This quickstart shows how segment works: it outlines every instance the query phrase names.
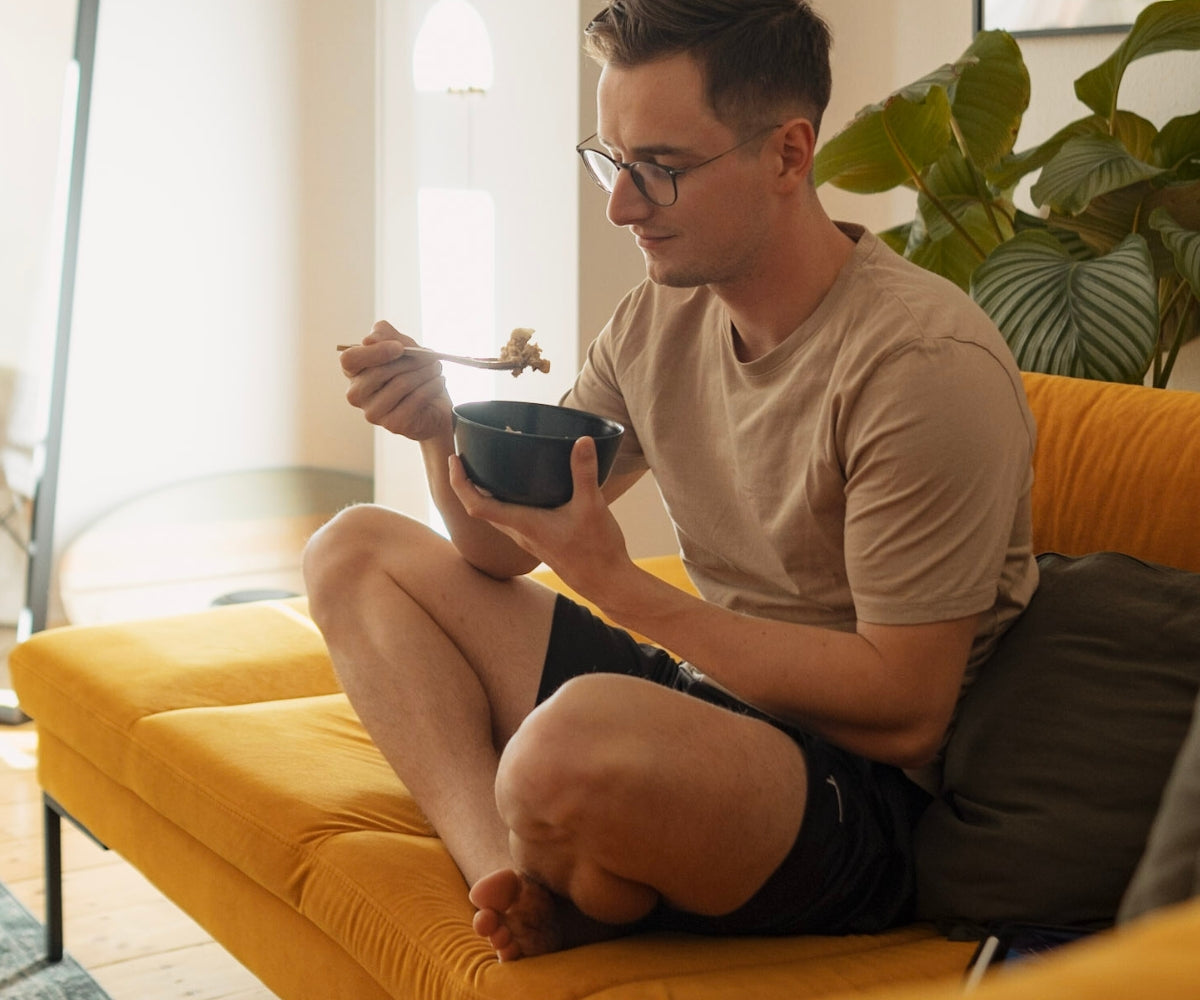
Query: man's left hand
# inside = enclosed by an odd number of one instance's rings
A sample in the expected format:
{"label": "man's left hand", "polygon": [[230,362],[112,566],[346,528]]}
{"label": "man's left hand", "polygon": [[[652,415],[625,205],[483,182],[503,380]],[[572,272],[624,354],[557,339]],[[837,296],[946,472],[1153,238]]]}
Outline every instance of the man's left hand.
{"label": "man's left hand", "polygon": [[468,478],[458,456],[451,456],[449,471],[451,485],[468,514],[489,522],[558,574],[567,585],[583,596],[602,605],[603,587],[613,585],[622,571],[634,568],[627,552],[623,534],[597,482],[597,455],[594,439],[585,436],[576,441],[571,454],[572,498],[559,508],[545,509],[499,501],[478,489]]}

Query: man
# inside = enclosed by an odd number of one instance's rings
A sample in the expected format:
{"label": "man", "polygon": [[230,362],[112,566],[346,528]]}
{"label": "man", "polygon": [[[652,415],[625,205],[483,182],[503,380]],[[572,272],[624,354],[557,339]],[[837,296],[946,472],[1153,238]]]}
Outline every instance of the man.
{"label": "man", "polygon": [[[453,542],[396,513],[369,506],[346,510],[312,541],[305,560],[312,606],[346,690],[367,729],[433,823],[469,884],[476,929],[505,961],[644,926],[723,934],[876,931],[911,914],[910,830],[926,795],[902,772],[935,762],[962,687],[1035,587],[1028,510],[1033,430],[1016,369],[997,330],[957,289],[903,261],[868,233],[829,221],[810,181],[818,125],[829,94],[828,30],[802,0],[612,0],[588,28],[589,49],[602,65],[595,141],[580,150],[590,174],[609,191],[608,218],[631,231],[646,260],[648,279],[618,307],[564,403],[615,417],[628,428],[613,475],[597,489],[594,444],[585,438],[573,450],[574,498],[549,512],[501,503],[472,488],[453,452],[450,406],[438,368],[399,355],[409,340],[384,323],[342,357],[351,399],[373,423],[420,441],[432,492]],[[631,561],[608,505],[648,470],[655,472],[701,600],[648,576]],[[647,636],[672,655],[641,646],[523,576],[542,561],[619,625]]]}

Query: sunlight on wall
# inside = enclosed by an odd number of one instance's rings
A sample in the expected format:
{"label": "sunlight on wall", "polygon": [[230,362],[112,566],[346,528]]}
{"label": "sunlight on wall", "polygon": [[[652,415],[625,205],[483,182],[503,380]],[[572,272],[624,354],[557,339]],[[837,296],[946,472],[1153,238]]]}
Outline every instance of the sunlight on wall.
{"label": "sunlight on wall", "polygon": [[[494,68],[490,38],[481,16],[467,0],[439,0],[426,14],[413,49],[413,85],[419,93],[436,95],[438,115],[423,122],[418,141],[428,156],[417,198],[419,285],[422,342],[443,351],[476,356],[492,355],[496,324],[495,267],[495,206],[492,194],[474,187],[474,106],[494,81]],[[494,378],[486,372],[447,364],[445,374],[449,396],[456,400],[488,399],[494,395]],[[428,519],[439,531],[446,532],[430,496],[427,501]]]}
{"label": "sunlight on wall", "polygon": [[[475,356],[485,356],[493,351],[493,331],[495,324],[495,220],[492,194],[480,190],[426,187],[418,192],[418,216],[422,341],[439,349]],[[446,364],[444,369],[451,398],[465,400],[491,397],[494,378],[489,372]]]}
{"label": "sunlight on wall", "polygon": [[415,88],[420,92],[427,92],[487,90],[493,84],[494,70],[491,44],[486,25],[476,9],[466,0],[438,0],[423,20],[414,48],[413,59],[413,78]]}

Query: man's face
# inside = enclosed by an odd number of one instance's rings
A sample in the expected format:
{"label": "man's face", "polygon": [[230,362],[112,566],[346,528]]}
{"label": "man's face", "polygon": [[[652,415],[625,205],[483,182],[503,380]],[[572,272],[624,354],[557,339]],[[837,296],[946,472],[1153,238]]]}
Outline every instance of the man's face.
{"label": "man's face", "polygon": [[[658,283],[680,287],[729,284],[753,270],[766,243],[770,218],[768,153],[760,143],[753,143],[677,179],[678,200],[668,208],[654,205],[639,192],[628,171],[621,171],[608,203],[607,215],[612,224],[629,228],[645,258],[648,276]],[[690,56],[679,55],[631,68],[604,66],[597,91],[598,142],[617,162],[650,161],[679,170],[699,164],[735,145],[742,137],[716,119],[703,97],[701,73]]]}

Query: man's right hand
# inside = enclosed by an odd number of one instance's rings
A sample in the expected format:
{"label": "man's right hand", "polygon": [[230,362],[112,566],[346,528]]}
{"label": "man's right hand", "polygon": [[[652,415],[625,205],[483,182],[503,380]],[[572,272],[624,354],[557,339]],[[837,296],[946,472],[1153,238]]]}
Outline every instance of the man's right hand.
{"label": "man's right hand", "polygon": [[393,433],[419,441],[452,434],[452,404],[446,390],[440,361],[402,355],[405,346],[418,346],[413,339],[402,334],[384,320],[376,323],[361,345],[348,348],[341,353],[341,366],[350,383],[346,393],[347,400],[362,411],[368,421]]}

